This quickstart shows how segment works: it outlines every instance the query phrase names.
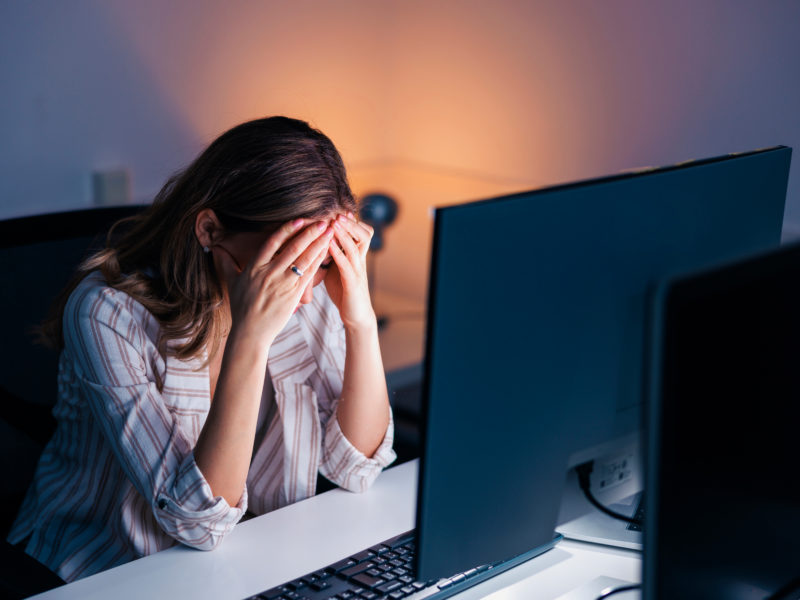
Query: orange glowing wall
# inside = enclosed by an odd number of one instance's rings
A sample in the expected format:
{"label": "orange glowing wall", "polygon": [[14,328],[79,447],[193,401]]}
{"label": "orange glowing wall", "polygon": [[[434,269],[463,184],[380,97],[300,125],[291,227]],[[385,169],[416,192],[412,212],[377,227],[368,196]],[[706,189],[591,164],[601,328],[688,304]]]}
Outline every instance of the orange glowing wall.
{"label": "orange glowing wall", "polygon": [[[446,1],[300,0],[290,2],[239,0],[110,1],[92,0],[76,4],[44,0],[0,8],[0,75],[5,83],[0,105],[4,142],[0,147],[0,196],[13,212],[85,205],[89,172],[107,165],[124,165],[132,170],[135,200],[150,199],[168,174],[184,165],[215,136],[240,121],[269,114],[286,114],[306,119],[327,133],[342,151],[355,192],[385,191],[397,197],[402,210],[377,261],[378,288],[422,301],[426,290],[432,207],[627,169],[777,144],[800,145],[800,77],[796,66],[800,53],[800,3],[678,0],[662,3],[621,0],[450,0]],[[786,216],[792,228],[800,224],[800,180],[794,168]]]}

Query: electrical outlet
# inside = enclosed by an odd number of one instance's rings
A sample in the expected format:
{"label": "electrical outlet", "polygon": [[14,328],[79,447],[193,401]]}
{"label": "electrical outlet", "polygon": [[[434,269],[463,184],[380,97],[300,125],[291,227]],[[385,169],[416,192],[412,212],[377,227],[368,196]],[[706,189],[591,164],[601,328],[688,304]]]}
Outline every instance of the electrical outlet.
{"label": "electrical outlet", "polygon": [[606,490],[622,484],[630,480],[633,476],[633,470],[635,462],[634,452],[626,452],[626,453],[605,458],[596,461],[594,468],[594,482],[596,489],[602,490]]}
{"label": "electrical outlet", "polygon": [[106,206],[113,206],[129,204],[131,196],[131,180],[129,170],[122,168],[92,172],[93,201],[95,205]]}

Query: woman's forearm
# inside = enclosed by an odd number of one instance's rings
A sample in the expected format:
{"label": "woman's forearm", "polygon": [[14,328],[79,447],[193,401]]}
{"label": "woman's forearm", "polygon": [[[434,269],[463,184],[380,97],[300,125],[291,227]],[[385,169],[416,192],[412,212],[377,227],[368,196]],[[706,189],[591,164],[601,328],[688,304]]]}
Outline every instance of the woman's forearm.
{"label": "woman's forearm", "polygon": [[238,334],[234,328],[226,343],[218,380],[210,410],[194,450],[195,460],[215,496],[221,496],[232,506],[238,505],[245,485],[253,450],[258,414],[264,381],[269,347],[259,340]]}
{"label": "woman's forearm", "polygon": [[342,432],[354,447],[369,457],[373,455],[384,438],[389,420],[389,402],[378,338],[377,325],[375,321],[365,328],[345,328],[346,342],[346,353],[343,388],[337,411],[337,419]]}

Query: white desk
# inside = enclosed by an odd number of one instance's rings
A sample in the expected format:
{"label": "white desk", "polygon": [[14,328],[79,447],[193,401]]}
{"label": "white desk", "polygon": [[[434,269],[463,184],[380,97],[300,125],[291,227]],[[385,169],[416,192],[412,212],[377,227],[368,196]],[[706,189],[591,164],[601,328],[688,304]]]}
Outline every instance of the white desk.
{"label": "white desk", "polygon": [[[241,599],[316,570],[383,540],[413,528],[416,496],[417,462],[413,461],[385,471],[366,494],[354,494],[337,489],[239,524],[215,551],[203,552],[178,546],[39,595],[37,599],[108,599],[119,600],[149,598]],[[629,581],[639,581],[641,561],[637,553],[563,540],[556,548],[530,561],[464,592],[457,597],[466,600],[489,597],[493,600],[554,599],[600,576],[608,576]]]}

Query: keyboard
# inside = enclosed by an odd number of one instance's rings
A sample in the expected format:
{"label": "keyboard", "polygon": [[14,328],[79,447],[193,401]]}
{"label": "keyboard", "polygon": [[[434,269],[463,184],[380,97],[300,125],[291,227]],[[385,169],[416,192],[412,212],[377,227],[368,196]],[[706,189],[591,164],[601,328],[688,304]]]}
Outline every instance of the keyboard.
{"label": "keyboard", "polygon": [[434,600],[447,597],[484,579],[499,563],[480,566],[448,578],[423,582],[417,581],[413,575],[413,567],[415,551],[413,530],[378,544],[326,567],[284,584],[249,597],[245,600],[397,600],[405,598],[416,600],[424,598]]}

